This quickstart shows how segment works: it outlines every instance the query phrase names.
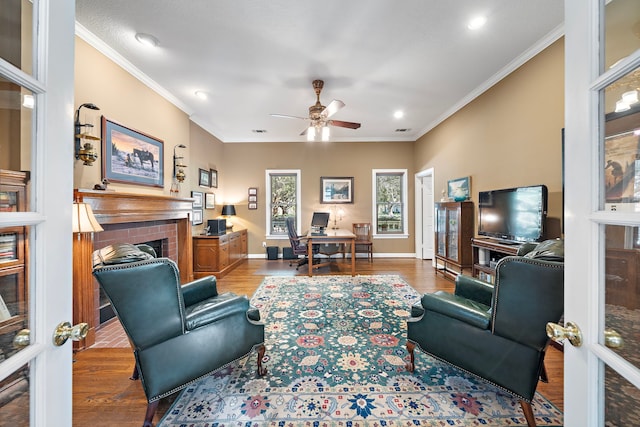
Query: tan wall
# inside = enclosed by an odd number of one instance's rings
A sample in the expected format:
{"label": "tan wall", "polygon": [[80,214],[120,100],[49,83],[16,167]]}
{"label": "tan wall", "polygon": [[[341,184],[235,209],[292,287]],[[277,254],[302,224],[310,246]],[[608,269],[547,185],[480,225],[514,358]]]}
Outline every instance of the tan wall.
{"label": "tan wall", "polygon": [[[121,192],[162,194],[169,195],[173,168],[173,146],[183,143],[189,148],[180,150],[185,156],[187,178],[181,186],[180,197],[190,197],[192,190],[215,193],[216,209],[203,211],[204,220],[219,217],[222,204],[234,203],[238,214],[232,223],[249,230],[249,254],[264,254],[261,242],[265,241],[265,169],[300,169],[302,176],[302,224],[309,224],[313,210],[326,210],[333,205],[319,204],[320,176],[353,176],[355,204],[340,205],[346,213],[340,225],[346,228],[356,221],[372,221],[371,170],[377,168],[400,168],[408,171],[408,189],[409,239],[377,239],[374,244],[375,253],[414,253],[414,247],[414,173],[429,168],[435,168],[436,199],[449,179],[471,176],[472,199],[477,199],[477,191],[523,185],[546,184],[550,193],[549,215],[555,218],[558,230],[561,211],[561,131],[563,125],[563,40],[558,41],[463,109],[415,142],[291,143],[223,143],[190,120],[187,115],[80,39],[76,39],[75,92],[76,107],[89,101],[100,107],[100,111],[82,110],[81,121],[95,124],[94,133],[99,136],[100,115],[163,140],[165,153],[165,185],[163,189],[115,183],[108,188]],[[82,166],[80,161],[75,161],[74,182],[75,188],[91,188],[101,180],[102,153],[99,149],[99,160],[91,167]],[[198,187],[199,168],[218,170],[218,188]],[[258,187],[258,210],[247,209],[247,191],[249,187]],[[287,240],[268,240],[267,245],[288,246]],[[201,233],[203,226],[194,226],[194,234]]]}
{"label": "tan wall", "polygon": [[[111,184],[108,188],[120,192],[162,194],[169,195],[171,185],[173,166],[173,147],[178,144],[185,144],[188,148],[184,150],[186,159],[190,158],[189,119],[186,114],[135,78],[123,69],[76,36],[75,85],[75,108],[84,103],[93,103],[99,107],[100,112],[82,108],[80,118],[82,123],[90,123],[95,126],[88,132],[100,137],[101,128],[100,115],[105,117],[126,127],[140,131],[163,141],[164,149],[164,188],[115,183]],[[95,184],[101,182],[103,154],[100,147],[96,147],[99,154],[98,160],[91,166],[83,166],[80,160],[74,161],[74,184],[76,188],[92,189]],[[197,170],[188,169],[184,189],[189,188],[194,179],[197,186]],[[181,196],[190,195],[183,190]]]}
{"label": "tan wall", "polygon": [[441,198],[441,189],[446,189],[448,180],[466,176],[471,176],[472,200],[477,201],[479,191],[520,186],[543,184],[549,188],[549,229],[553,236],[559,235],[562,210],[562,194],[561,133],[564,123],[564,39],[560,39],[482,95],[418,140],[415,149],[415,171],[435,168],[435,199]]}
{"label": "tan wall", "polygon": [[[411,168],[414,142],[336,143],[332,144],[296,142],[292,143],[254,143],[224,144],[225,169],[224,186],[224,201],[235,204],[238,216],[233,222],[249,229],[249,253],[265,252],[261,245],[265,238],[265,178],[266,169],[301,169],[302,221],[304,231],[308,229],[313,211],[318,210],[327,211],[335,205],[320,204],[320,180],[321,176],[336,177],[354,177],[354,203],[338,205],[345,211],[344,219],[337,225],[350,229],[353,222],[372,222],[372,168],[407,168],[409,192],[409,232],[413,233],[413,172]],[[414,253],[414,242],[411,237],[402,239],[379,239],[374,242],[374,252],[379,253]],[[247,192],[249,187],[258,187],[258,210],[247,210]],[[269,240],[266,244],[283,247],[288,246],[288,240]]]}

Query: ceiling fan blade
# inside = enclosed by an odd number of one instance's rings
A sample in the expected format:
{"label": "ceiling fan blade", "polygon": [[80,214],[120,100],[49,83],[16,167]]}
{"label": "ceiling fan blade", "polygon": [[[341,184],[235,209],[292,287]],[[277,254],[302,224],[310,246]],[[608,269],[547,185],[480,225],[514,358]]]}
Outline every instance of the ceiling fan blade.
{"label": "ceiling fan blade", "polygon": [[302,117],[289,115],[279,114],[269,114],[274,117],[285,118],[299,119],[308,120],[308,117]]}
{"label": "ceiling fan blade", "polygon": [[339,100],[333,100],[321,113],[321,114],[324,118],[328,118],[334,114],[339,110],[345,106],[344,102],[343,102]]}
{"label": "ceiling fan blade", "polygon": [[327,123],[330,125],[340,127],[348,128],[353,129],[357,129],[361,127],[361,123],[350,122],[335,120],[329,120]]}

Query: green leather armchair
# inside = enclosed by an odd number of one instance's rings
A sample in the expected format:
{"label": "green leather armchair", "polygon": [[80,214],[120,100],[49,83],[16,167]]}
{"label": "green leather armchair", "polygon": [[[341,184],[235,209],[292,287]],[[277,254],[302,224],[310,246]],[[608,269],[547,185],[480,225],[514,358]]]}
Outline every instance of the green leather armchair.
{"label": "green leather armchair", "polygon": [[209,276],[181,286],[177,267],[173,261],[167,258],[156,258],[144,247],[140,248],[126,244],[118,244],[96,251],[93,255],[93,274],[106,294],[132,345],[136,363],[136,368],[148,401],[148,405],[143,427],[150,427],[160,399],[180,390],[209,373],[221,369],[257,349],[258,354],[257,365],[259,376],[267,372],[261,364],[265,351],[264,340],[264,325],[256,308],[251,307],[247,298],[230,293],[218,294],[215,277]]}
{"label": "green leather armchair", "polygon": [[558,322],[563,315],[563,265],[564,253],[562,240],[550,240],[537,244],[524,244],[517,255],[502,258],[496,266],[495,285],[462,275],[457,276],[454,294],[441,291],[423,295],[420,302],[412,306],[412,314],[407,324],[407,348],[411,357],[407,369],[413,371],[415,367],[414,350],[416,346],[433,357],[469,372],[518,398],[528,424],[532,427],[536,425],[531,405],[539,379],[544,373],[544,357],[549,341],[545,329],[547,322]]}

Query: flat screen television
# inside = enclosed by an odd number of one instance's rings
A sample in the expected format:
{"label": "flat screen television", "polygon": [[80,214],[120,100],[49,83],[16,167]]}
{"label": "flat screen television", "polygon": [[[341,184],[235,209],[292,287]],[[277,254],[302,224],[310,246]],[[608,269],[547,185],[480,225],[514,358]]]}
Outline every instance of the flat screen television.
{"label": "flat screen television", "polygon": [[478,209],[479,213],[478,228],[478,235],[490,237],[509,242],[539,241],[544,238],[544,227],[547,211],[547,188],[543,185],[532,186],[486,191],[479,192],[479,200]]}

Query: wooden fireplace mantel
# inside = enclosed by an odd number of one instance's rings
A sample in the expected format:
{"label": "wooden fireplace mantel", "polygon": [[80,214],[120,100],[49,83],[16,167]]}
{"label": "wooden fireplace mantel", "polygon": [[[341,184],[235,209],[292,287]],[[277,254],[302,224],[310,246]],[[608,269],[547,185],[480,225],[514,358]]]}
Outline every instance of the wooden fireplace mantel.
{"label": "wooden fireplace mantel", "polygon": [[[153,221],[175,220],[177,227],[177,244],[178,258],[176,262],[179,268],[181,282],[185,283],[193,280],[192,244],[191,216],[193,199],[158,195],[133,194],[107,191],[76,189],[74,193],[74,201],[88,203],[91,207],[96,218],[101,225],[135,223]],[[93,235],[86,233],[74,235],[73,285],[74,301],[74,324],[82,322],[88,323],[90,329],[86,339],[75,348],[88,347],[95,343],[96,315],[96,299],[94,282],[92,274],[91,256],[94,250]]]}

